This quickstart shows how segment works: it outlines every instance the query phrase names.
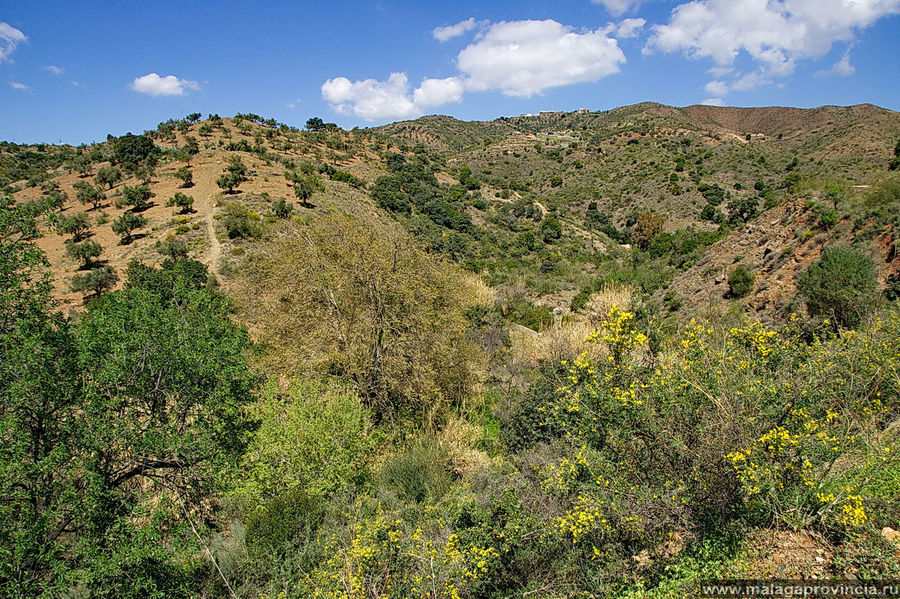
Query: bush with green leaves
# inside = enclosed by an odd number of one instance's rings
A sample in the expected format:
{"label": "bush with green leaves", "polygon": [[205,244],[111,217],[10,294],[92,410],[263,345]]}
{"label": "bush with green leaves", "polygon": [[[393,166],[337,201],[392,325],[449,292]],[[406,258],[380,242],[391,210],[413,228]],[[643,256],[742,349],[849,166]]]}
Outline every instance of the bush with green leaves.
{"label": "bush with green leaves", "polygon": [[73,242],[80,242],[86,237],[90,227],[90,221],[88,215],[84,212],[67,215],[61,215],[55,218],[55,229],[58,235],[66,235],[71,234]]}
{"label": "bush with green leaves", "polygon": [[147,223],[147,219],[140,215],[130,212],[126,212],[113,222],[112,227],[113,232],[121,236],[123,245],[127,245],[133,241],[133,233],[136,229],[144,227]]}
{"label": "bush with green leaves", "polygon": [[86,273],[74,275],[71,280],[71,287],[73,291],[78,292],[89,291],[98,296],[115,286],[118,280],[118,276],[113,268],[109,264],[92,269]]}
{"label": "bush with green leaves", "polygon": [[182,182],[181,188],[189,188],[194,185],[192,175],[192,171],[188,167],[184,166],[176,170],[174,174],[175,178],[180,179]]}
{"label": "bush with green leaves", "polygon": [[113,154],[116,162],[120,163],[127,172],[134,172],[141,164],[149,159],[152,160],[159,151],[150,138],[144,135],[135,135],[128,133],[115,140]]}
{"label": "bush with green leaves", "polygon": [[226,205],[223,211],[222,223],[230,239],[246,239],[259,237],[263,235],[264,230],[259,214],[251,210],[246,206],[238,202],[233,202]]}
{"label": "bush with green leaves", "polygon": [[194,202],[194,198],[181,192],[176,192],[173,197],[169,198],[166,202],[166,206],[169,207],[176,206],[181,214],[187,214],[195,211],[192,207]]}
{"label": "bush with green leaves", "polygon": [[100,168],[94,178],[94,180],[98,186],[106,186],[111,189],[120,181],[122,180],[122,172],[118,167],[112,166],[105,166]]}
{"label": "bush with green leaves", "polygon": [[311,496],[322,497],[352,489],[364,480],[369,453],[373,450],[379,437],[372,429],[370,411],[351,389],[335,385],[325,385],[297,379],[286,394],[279,393],[274,384],[267,386],[261,398],[248,409],[248,414],[259,422],[259,428],[242,459],[242,465],[236,472],[235,493],[257,501],[271,499],[290,491],[299,490]]}
{"label": "bush with green leaves", "polygon": [[747,266],[741,264],[730,271],[727,281],[729,287],[728,296],[734,298],[740,298],[745,296],[753,290],[755,276]]}
{"label": "bush with green leaves", "polygon": [[93,262],[102,252],[102,248],[98,242],[91,240],[87,240],[80,243],[66,242],[66,253],[74,259],[82,262],[82,268],[89,268]]}
{"label": "bush with green leaves", "polygon": [[95,187],[84,181],[78,181],[73,184],[73,187],[76,191],[76,199],[83,204],[91,204],[94,209],[98,209],[106,198],[106,196],[100,187]]}
{"label": "bush with green leaves", "polygon": [[151,190],[149,186],[145,184],[130,187],[125,184],[122,189],[123,197],[123,205],[132,206],[134,211],[141,211],[146,209],[150,206],[149,202],[155,195]]}
{"label": "bush with green leaves", "polygon": [[877,303],[878,293],[874,263],[870,257],[857,249],[841,246],[825,248],[820,259],[812,264],[798,279],[798,289],[805,299],[809,315],[829,319],[836,327],[853,328],[859,325],[867,315],[871,313]]}
{"label": "bush with green leaves", "polygon": [[233,192],[235,188],[239,187],[241,183],[248,181],[248,172],[246,167],[243,163],[239,156],[230,156],[228,163],[224,171],[216,181],[217,186],[225,190],[229,193]]}
{"label": "bush with green leaves", "polygon": [[279,218],[285,219],[290,217],[294,207],[292,203],[288,202],[283,198],[277,198],[272,204],[273,213]]}

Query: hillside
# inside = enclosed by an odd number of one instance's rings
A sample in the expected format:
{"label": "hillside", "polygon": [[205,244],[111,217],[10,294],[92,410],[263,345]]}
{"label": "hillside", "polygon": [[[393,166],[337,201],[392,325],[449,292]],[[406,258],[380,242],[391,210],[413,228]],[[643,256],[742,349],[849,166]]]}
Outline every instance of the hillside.
{"label": "hillside", "polygon": [[547,113],[470,123],[440,116],[350,132],[312,117],[304,131],[254,114],[189,116],[88,146],[0,145],[0,596],[405,599],[619,598],[670,599],[693,596],[705,579],[894,579],[900,576],[900,169],[900,114],[868,105],[809,109],[685,107],[644,103],[603,112]]}

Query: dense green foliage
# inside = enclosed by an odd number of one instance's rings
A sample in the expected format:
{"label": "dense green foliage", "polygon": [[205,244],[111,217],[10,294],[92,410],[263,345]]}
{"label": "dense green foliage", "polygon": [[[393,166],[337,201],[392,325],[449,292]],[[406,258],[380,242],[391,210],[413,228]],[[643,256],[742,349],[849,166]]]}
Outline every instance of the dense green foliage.
{"label": "dense green foliage", "polygon": [[842,247],[834,247],[825,249],[820,260],[810,265],[807,271],[802,274],[799,280],[799,290],[805,297],[810,315],[831,319],[834,324],[841,327],[856,327],[872,309],[877,298],[877,289],[874,273],[874,265],[871,258],[854,249]]}
{"label": "dense green foliage", "polygon": [[733,298],[740,298],[745,296],[752,291],[755,278],[752,272],[744,265],[738,265],[728,274],[729,296]]}
{"label": "dense green foliage", "polygon": [[51,312],[42,254],[33,247],[35,213],[4,203],[0,215],[2,256],[14,258],[1,264],[4,287],[2,302],[0,410],[2,523],[0,527],[0,587],[5,597],[53,596],[65,589],[78,587],[93,596],[186,596],[197,564],[190,556],[192,541],[179,514],[193,511],[214,482],[214,474],[241,452],[249,427],[240,407],[247,402],[254,382],[243,356],[247,335],[228,320],[228,300],[205,286],[205,268],[194,262],[167,263],[161,271],[136,264],[131,268],[125,289],[99,298],[76,323]]}

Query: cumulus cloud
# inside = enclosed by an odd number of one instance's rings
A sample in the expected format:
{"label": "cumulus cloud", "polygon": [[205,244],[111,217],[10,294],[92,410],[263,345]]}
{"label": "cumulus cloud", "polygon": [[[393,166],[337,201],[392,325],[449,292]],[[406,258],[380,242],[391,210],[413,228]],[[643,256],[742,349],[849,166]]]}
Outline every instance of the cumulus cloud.
{"label": "cumulus cloud", "polygon": [[27,41],[28,39],[23,32],[13,27],[5,22],[0,22],[0,62],[4,62],[9,61],[9,57],[19,44]]}
{"label": "cumulus cloud", "polygon": [[185,90],[200,90],[199,82],[181,79],[173,75],[162,77],[154,72],[134,79],[134,80],[129,86],[133,91],[152,96],[177,96],[184,95]]}
{"label": "cumulus cloud", "polygon": [[434,28],[432,32],[433,37],[439,41],[444,42],[448,40],[462,35],[487,23],[477,21],[471,17],[467,19],[453,25]]}
{"label": "cumulus cloud", "polygon": [[730,68],[738,56],[745,52],[758,66],[757,72],[746,74],[736,73],[731,89],[747,89],[793,74],[797,60],[823,57],[838,42],[853,42],[858,31],[871,25],[884,16],[900,13],[900,0],[696,0],[679,5],[673,10],[668,24],[654,25],[652,36],[644,52],[683,52],[691,58],[710,58],[720,68]]}
{"label": "cumulus cloud", "polygon": [[496,23],[474,42],[462,50],[457,57],[457,66],[465,77],[467,89],[475,91],[498,90],[509,96],[527,97],[541,92],[549,88],[583,82],[594,82],[619,71],[619,65],[625,62],[625,57],[615,38],[610,38],[604,30],[577,33],[570,28],[552,20],[528,20]]}
{"label": "cumulus cloud", "polygon": [[9,84],[11,88],[17,91],[22,91],[29,92],[33,89],[22,83],[14,81],[10,81]]}
{"label": "cumulus cloud", "polygon": [[616,17],[638,6],[641,2],[641,0],[592,0],[594,4],[604,5],[605,9]]}
{"label": "cumulus cloud", "polygon": [[[434,107],[461,101],[465,92],[496,90],[511,96],[528,97],[550,88],[577,83],[597,81],[618,71],[625,58],[616,39],[608,36],[617,27],[611,26],[594,31],[578,32],[553,20],[528,20],[495,23],[482,32],[457,55],[458,75],[445,78],[425,78],[415,90],[411,90],[406,73],[392,73],[386,81],[371,79],[352,81],[345,77],[331,78],[321,86],[323,98],[338,112],[357,116],[372,121],[391,119],[413,118]],[[629,34],[644,25],[643,19],[628,19],[618,26]]]}
{"label": "cumulus cloud", "polygon": [[718,80],[714,80],[707,83],[704,88],[706,92],[715,96],[721,96],[725,95],[728,91],[728,86],[725,82]]}
{"label": "cumulus cloud", "polygon": [[42,68],[54,75],[60,75],[64,73],[65,71],[64,69],[53,65],[48,65]]}
{"label": "cumulus cloud", "polygon": [[464,84],[462,79],[458,77],[449,77],[442,79],[425,79],[415,91],[413,95],[413,102],[419,108],[429,108],[439,106],[450,103],[456,103],[462,100],[464,89]]}
{"label": "cumulus cloud", "polygon": [[369,79],[352,82],[344,76],[327,80],[321,87],[323,98],[337,111],[343,114],[353,114],[367,120],[379,120],[397,118],[410,118],[422,114],[410,97],[408,79],[405,73],[394,72],[384,81]]}
{"label": "cumulus cloud", "polygon": [[640,29],[643,28],[646,23],[645,19],[641,18],[628,18],[619,23],[616,28],[616,36],[619,38],[630,38],[635,37]]}
{"label": "cumulus cloud", "polygon": [[724,99],[715,97],[704,99],[701,103],[702,105],[713,106],[725,106]]}

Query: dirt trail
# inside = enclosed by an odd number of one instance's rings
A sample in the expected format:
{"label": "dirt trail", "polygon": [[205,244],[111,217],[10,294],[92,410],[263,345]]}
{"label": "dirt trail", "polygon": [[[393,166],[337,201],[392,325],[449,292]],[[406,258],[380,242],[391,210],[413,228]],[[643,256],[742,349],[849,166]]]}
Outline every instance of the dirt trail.
{"label": "dirt trail", "polygon": [[207,232],[209,239],[209,249],[205,256],[210,273],[218,279],[221,278],[219,272],[219,265],[221,261],[221,245],[216,236],[212,211],[208,211],[204,219],[206,224]]}

